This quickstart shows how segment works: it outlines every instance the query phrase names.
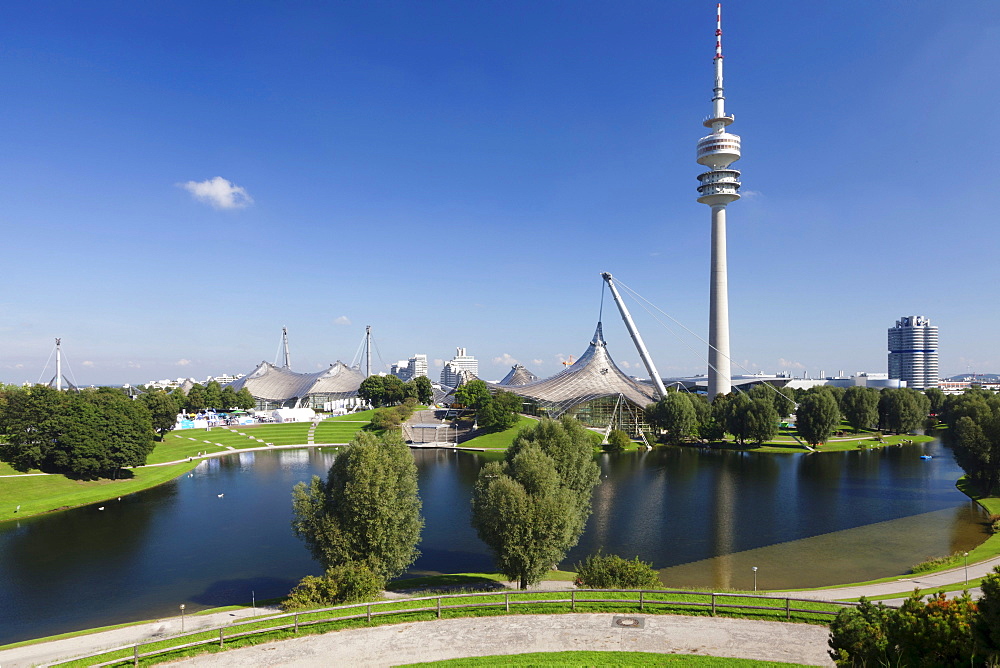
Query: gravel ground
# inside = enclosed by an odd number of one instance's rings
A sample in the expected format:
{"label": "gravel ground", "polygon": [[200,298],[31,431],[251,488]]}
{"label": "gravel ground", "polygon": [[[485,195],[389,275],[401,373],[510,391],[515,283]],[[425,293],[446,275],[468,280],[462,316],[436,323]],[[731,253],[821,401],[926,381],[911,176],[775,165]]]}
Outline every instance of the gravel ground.
{"label": "gravel ground", "polygon": [[828,666],[834,665],[826,655],[828,629],[821,626],[740,619],[660,615],[582,614],[519,615],[420,622],[342,631],[266,644],[183,660],[169,665],[209,668],[294,666],[298,667],[341,666],[376,667],[465,657],[576,650],[603,651],[633,651],[709,655]]}

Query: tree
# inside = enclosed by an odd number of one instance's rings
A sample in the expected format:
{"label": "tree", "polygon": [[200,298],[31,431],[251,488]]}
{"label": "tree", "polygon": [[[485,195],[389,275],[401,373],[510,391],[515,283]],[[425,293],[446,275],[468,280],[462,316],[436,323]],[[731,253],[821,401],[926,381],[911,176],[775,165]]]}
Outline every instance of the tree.
{"label": "tree", "polygon": [[518,414],[522,407],[522,401],[520,397],[510,392],[501,390],[481,401],[476,416],[478,425],[489,430],[502,431],[517,425],[519,418]]}
{"label": "tree", "polygon": [[586,588],[609,589],[658,589],[661,585],[658,575],[650,563],[640,561],[637,555],[634,560],[628,560],[616,555],[604,555],[600,553],[588,555],[585,560],[574,567],[577,573],[575,584]]}
{"label": "tree", "polygon": [[144,394],[141,398],[151,415],[152,427],[159,435],[158,439],[162,441],[164,435],[176,426],[177,416],[180,411],[173,397],[163,390],[155,390]]}
{"label": "tree", "polygon": [[358,390],[358,396],[372,406],[376,408],[387,404],[385,397],[384,377],[376,375],[365,378],[361,383]]}
{"label": "tree", "polygon": [[874,604],[862,595],[857,606],[841,609],[830,624],[829,655],[840,666],[884,666],[891,665],[888,660],[888,624],[893,611],[882,603]]}
{"label": "tree", "polygon": [[692,401],[687,394],[672,391],[655,403],[646,407],[646,418],[650,425],[664,431],[669,442],[679,443],[694,436],[698,429],[698,417]]}
{"label": "tree", "polygon": [[632,444],[632,440],[626,432],[614,429],[608,432],[606,450],[614,452],[620,452]]}
{"label": "tree", "polygon": [[478,410],[490,397],[489,389],[485,382],[479,379],[475,379],[461,385],[455,392],[455,401],[467,408]]}
{"label": "tree", "polygon": [[887,627],[887,637],[893,665],[935,668],[949,666],[970,666],[976,653],[972,627],[976,617],[977,607],[967,592],[950,600],[944,592],[932,596],[925,602],[918,588],[894,614],[890,615]]}
{"label": "tree", "polygon": [[945,395],[941,389],[937,387],[929,387],[924,390],[924,394],[928,399],[930,403],[930,413],[936,415],[940,414],[945,402]]}
{"label": "tree", "polygon": [[399,378],[393,375],[382,376],[383,388],[383,401],[384,405],[393,406],[401,403],[407,398],[405,385]]}
{"label": "tree", "polygon": [[908,388],[882,390],[878,405],[880,428],[897,433],[904,433],[914,430],[921,426],[929,411],[930,402],[924,394]]}
{"label": "tree", "polygon": [[576,420],[565,418],[559,421],[545,420],[520,432],[507,452],[503,462],[490,462],[481,470],[474,489],[472,504],[472,525],[494,554],[498,569],[512,580],[517,580],[522,588],[539,581],[553,564],[558,563],[579,539],[590,511],[590,496],[599,479],[599,470],[593,459],[592,442],[586,430]]}
{"label": "tree", "polygon": [[180,412],[187,410],[187,396],[183,389],[179,386],[172,389],[169,394],[174,400]]}
{"label": "tree", "polygon": [[4,412],[2,429],[7,435],[6,442],[0,443],[0,458],[22,473],[31,469],[41,469],[50,463],[62,429],[60,418],[61,406],[66,395],[48,386],[37,385],[23,389],[11,391],[8,395],[8,404]]}
{"label": "tree", "polygon": [[1000,567],[994,567],[993,571],[985,576],[981,582],[982,597],[977,601],[978,615],[973,625],[973,633],[979,648],[985,652],[987,659],[995,663],[1000,654]]}
{"label": "tree", "polygon": [[836,399],[830,393],[822,392],[808,393],[800,400],[796,413],[796,425],[798,433],[807,443],[814,446],[825,442],[834,432],[840,421],[840,414]]}
{"label": "tree", "polygon": [[243,410],[249,410],[256,407],[256,400],[247,388],[243,386],[236,394],[236,407]]}
{"label": "tree", "polygon": [[223,387],[220,394],[221,397],[220,406],[223,410],[230,410],[237,407],[238,400],[236,391],[230,386],[228,385]]}
{"label": "tree", "polygon": [[429,378],[421,375],[414,378],[408,383],[414,387],[417,400],[420,404],[429,405],[433,400],[434,393],[432,384]]}
{"label": "tree", "polygon": [[370,433],[359,432],[346,450],[336,458],[324,481],[315,475],[308,484],[300,481],[293,490],[293,531],[306,545],[313,557],[327,569],[348,564],[362,564],[381,577],[389,579],[403,572],[419,555],[417,548],[423,524],[417,486],[417,472],[411,452],[398,436],[384,436],[380,439]]}
{"label": "tree", "polygon": [[779,429],[779,416],[772,400],[761,398],[750,400],[749,405],[742,408],[746,413],[744,420],[746,428],[746,439],[758,445],[771,440],[777,436]]}
{"label": "tree", "polygon": [[196,383],[190,389],[187,394],[186,408],[190,411],[201,411],[208,407],[205,388],[201,385]]}
{"label": "tree", "polygon": [[215,380],[211,380],[205,387],[205,402],[206,408],[214,409],[218,410],[224,408],[222,404],[222,396],[221,385]]}
{"label": "tree", "polygon": [[958,419],[951,441],[956,462],[979,487],[984,496],[990,496],[995,488],[1000,482],[1000,407],[994,412],[990,412],[976,418],[965,416]]}
{"label": "tree", "polygon": [[860,386],[848,387],[840,400],[840,409],[844,417],[856,433],[864,429],[870,429],[876,424],[878,417],[879,390]]}
{"label": "tree", "polygon": [[794,399],[789,396],[786,390],[776,388],[768,383],[761,383],[751,388],[747,393],[748,397],[752,400],[757,399],[765,400],[771,403],[779,418],[783,418],[789,415],[794,411],[795,403]]}

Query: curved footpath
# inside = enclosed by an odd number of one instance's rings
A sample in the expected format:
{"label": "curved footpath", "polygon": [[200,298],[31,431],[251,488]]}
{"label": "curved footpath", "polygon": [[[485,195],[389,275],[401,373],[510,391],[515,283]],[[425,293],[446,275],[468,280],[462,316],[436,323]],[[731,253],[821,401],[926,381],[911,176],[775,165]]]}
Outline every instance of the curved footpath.
{"label": "curved footpath", "polygon": [[[353,666],[385,666],[468,657],[576,650],[595,651],[632,651],[708,655],[829,666],[834,666],[826,654],[828,630],[821,626],[751,620],[670,615],[576,614],[569,614],[463,618],[346,630],[195,657],[170,665],[228,668],[287,666],[305,667],[338,665]],[[618,620],[634,621],[632,626],[621,626]]]}

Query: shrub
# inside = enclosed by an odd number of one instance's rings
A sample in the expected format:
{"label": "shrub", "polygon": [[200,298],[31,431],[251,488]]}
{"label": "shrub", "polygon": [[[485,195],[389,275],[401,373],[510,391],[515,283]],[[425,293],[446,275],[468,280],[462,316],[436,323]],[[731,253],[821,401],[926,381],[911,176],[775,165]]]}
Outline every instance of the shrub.
{"label": "shrub", "polygon": [[957,552],[950,555],[928,560],[912,566],[910,570],[912,574],[917,574],[940,569],[958,563],[962,557],[962,553]]}
{"label": "shrub", "polygon": [[346,564],[332,567],[321,576],[306,576],[291,592],[282,606],[284,610],[330,606],[348,603],[368,601],[379,599],[386,582],[363,564]]}
{"label": "shrub", "polygon": [[657,572],[652,568],[651,564],[640,561],[638,557],[633,560],[627,560],[615,555],[604,555],[599,552],[588,556],[583,562],[576,565],[577,577],[574,584],[581,587],[600,589],[656,589],[661,587]]}
{"label": "shrub", "polygon": [[888,649],[887,628],[893,611],[882,603],[874,604],[861,596],[858,607],[842,609],[831,623],[828,644],[830,648],[829,656],[840,666],[877,666],[888,665]]}
{"label": "shrub", "polygon": [[604,446],[604,450],[618,452],[623,450],[632,443],[632,442],[628,434],[620,430],[611,430],[607,439],[607,444]]}

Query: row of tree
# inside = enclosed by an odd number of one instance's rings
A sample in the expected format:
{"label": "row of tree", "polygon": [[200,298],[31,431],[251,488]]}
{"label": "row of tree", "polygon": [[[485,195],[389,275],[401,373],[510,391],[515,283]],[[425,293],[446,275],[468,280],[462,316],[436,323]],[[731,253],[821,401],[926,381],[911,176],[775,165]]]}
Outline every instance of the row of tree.
{"label": "row of tree", "polygon": [[923,426],[934,405],[944,406],[944,395],[936,388],[926,394],[909,388],[879,390],[859,386],[847,388],[819,386],[805,390],[777,388],[761,383],[747,391],[718,396],[711,405],[704,396],[671,391],[662,399],[646,408],[646,421],[662,433],[667,442],[680,443],[693,439],[720,440],[728,433],[741,445],[748,443],[760,444],[772,439],[777,435],[781,421],[794,414],[797,434],[810,445],[823,443],[838,430],[842,420],[846,420],[856,432],[867,429],[904,433]]}
{"label": "row of tree", "polygon": [[222,387],[217,381],[213,380],[204,385],[195,384],[186,393],[182,387],[175,388],[169,393],[178,406],[179,411],[195,412],[207,409],[226,411],[234,409],[247,410],[256,407],[256,400],[245,386],[238,392],[229,386]]}
{"label": "row of tree", "polygon": [[400,404],[408,398],[412,398],[421,404],[429,404],[433,399],[433,388],[430,380],[425,376],[418,376],[405,383],[395,375],[374,375],[366,378],[361,384],[358,391],[358,396],[369,403],[373,407],[392,406]]}
{"label": "row of tree", "polygon": [[34,469],[84,479],[104,477],[119,478],[124,468],[144,465],[147,457],[154,447],[153,424],[150,411],[144,402],[131,399],[121,391],[113,388],[88,389],[78,392],[63,392],[47,386],[37,385],[23,388],[8,387],[4,389],[0,401],[0,430],[6,435],[6,442],[0,443],[0,458],[19,471]]}
{"label": "row of tree", "polygon": [[956,461],[984,496],[991,496],[1000,486],[1000,395],[982,390],[972,389],[960,395],[949,395],[943,403],[939,417],[950,428],[944,432],[945,440],[952,447]]}

